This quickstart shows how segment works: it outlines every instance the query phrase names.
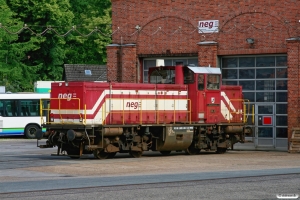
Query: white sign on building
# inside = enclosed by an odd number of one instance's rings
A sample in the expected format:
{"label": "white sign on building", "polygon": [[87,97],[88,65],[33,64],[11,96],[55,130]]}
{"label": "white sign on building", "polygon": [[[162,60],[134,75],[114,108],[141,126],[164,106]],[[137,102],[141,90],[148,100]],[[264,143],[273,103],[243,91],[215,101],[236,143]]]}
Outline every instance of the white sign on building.
{"label": "white sign on building", "polygon": [[219,20],[207,20],[205,21],[199,21],[198,26],[198,32],[201,33],[209,33],[218,32],[219,30]]}

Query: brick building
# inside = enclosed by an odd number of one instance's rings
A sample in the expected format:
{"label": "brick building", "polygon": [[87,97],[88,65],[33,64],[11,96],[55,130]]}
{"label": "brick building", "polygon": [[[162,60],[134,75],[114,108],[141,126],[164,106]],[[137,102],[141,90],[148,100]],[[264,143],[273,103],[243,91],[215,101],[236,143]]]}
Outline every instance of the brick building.
{"label": "brick building", "polygon": [[[112,21],[113,37],[112,44],[107,46],[107,76],[109,81],[128,82],[147,82],[148,68],[156,65],[156,60],[163,58],[165,65],[174,65],[178,63],[217,67],[222,69],[223,84],[231,84],[242,85],[245,98],[249,99],[254,110],[254,122],[255,135],[248,139],[254,142],[243,146],[258,149],[273,149],[286,150],[288,146],[288,140],[291,136],[292,128],[300,126],[300,106],[299,102],[300,92],[299,82],[300,76],[300,0],[238,0],[232,1],[220,0],[216,1],[204,0],[112,0]],[[264,125],[263,116],[271,116],[271,124]],[[252,113],[248,117],[251,125]]]}

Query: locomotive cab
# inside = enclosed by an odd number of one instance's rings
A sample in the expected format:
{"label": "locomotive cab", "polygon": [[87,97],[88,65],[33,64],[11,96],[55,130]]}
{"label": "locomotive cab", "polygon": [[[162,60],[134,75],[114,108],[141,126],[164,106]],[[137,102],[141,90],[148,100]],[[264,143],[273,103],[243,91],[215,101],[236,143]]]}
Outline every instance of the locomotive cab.
{"label": "locomotive cab", "polygon": [[162,66],[160,67],[155,67],[149,68],[149,83],[162,84],[184,84],[188,85],[188,96],[190,100],[191,108],[191,121],[201,123],[217,123],[220,121],[221,109],[220,105],[221,93],[221,72],[219,68],[204,67],[186,66]]}
{"label": "locomotive cab", "polygon": [[219,68],[201,67],[188,67],[194,74],[194,81],[190,85],[188,89],[189,97],[191,100],[192,108],[191,113],[193,121],[200,123],[218,123],[220,119],[220,109],[221,111],[220,102],[221,92],[220,88],[221,72]]}

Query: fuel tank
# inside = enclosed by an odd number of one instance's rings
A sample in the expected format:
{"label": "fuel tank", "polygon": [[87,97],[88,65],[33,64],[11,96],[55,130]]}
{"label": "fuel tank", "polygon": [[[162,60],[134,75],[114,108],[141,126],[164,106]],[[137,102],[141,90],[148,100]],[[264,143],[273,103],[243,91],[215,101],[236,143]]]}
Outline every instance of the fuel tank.
{"label": "fuel tank", "polygon": [[193,127],[164,127],[163,129],[162,138],[158,139],[157,142],[156,150],[159,151],[166,151],[183,150],[187,149],[191,144],[192,143],[193,135]]}

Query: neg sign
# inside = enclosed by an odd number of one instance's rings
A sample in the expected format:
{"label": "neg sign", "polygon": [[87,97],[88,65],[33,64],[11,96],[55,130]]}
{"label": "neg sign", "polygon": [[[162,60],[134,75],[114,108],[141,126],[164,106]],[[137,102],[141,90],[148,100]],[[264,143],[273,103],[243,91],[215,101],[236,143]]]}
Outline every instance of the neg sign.
{"label": "neg sign", "polygon": [[198,32],[201,33],[209,33],[218,32],[219,28],[219,20],[206,20],[204,21],[199,21],[198,24]]}

